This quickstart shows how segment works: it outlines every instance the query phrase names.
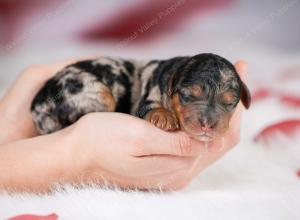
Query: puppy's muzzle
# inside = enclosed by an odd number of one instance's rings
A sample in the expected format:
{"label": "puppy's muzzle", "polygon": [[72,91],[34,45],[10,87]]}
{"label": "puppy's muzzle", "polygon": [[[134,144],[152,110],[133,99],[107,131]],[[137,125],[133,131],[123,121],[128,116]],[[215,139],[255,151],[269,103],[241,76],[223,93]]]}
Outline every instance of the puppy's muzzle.
{"label": "puppy's muzzle", "polygon": [[207,117],[203,116],[203,117],[198,119],[199,125],[200,130],[204,132],[210,132],[216,127],[218,122],[216,121],[209,120]]}
{"label": "puppy's muzzle", "polygon": [[210,141],[218,137],[222,136],[227,130],[229,126],[229,119],[230,118],[225,115],[212,114],[211,112],[203,112],[198,110],[194,107],[191,109],[187,108],[182,112],[182,116],[181,125],[186,132],[196,139],[203,141]]}

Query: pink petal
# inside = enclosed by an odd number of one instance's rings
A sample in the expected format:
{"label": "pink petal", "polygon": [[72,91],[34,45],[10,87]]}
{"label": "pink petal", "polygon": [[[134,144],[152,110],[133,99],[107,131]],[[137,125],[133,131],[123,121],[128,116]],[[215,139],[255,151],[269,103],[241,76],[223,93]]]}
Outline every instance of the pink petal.
{"label": "pink petal", "polygon": [[1,29],[0,44],[5,47],[10,45],[8,44],[11,43],[19,37],[21,40],[22,36],[18,36],[24,34],[23,32],[26,31],[27,26],[31,27],[31,26],[35,24],[28,24],[25,22],[26,18],[30,18],[34,16],[42,13],[46,13],[46,9],[54,7],[66,0],[39,1],[35,0],[19,1],[0,1]]}
{"label": "pink petal", "polygon": [[[85,39],[90,40],[111,39],[122,40],[133,37],[135,42],[138,41],[151,38],[165,32],[169,29],[173,29],[179,26],[179,24],[187,18],[196,13],[200,13],[226,5],[234,1],[230,0],[212,0],[208,1],[204,0],[175,1],[171,0],[162,0],[156,1],[150,0],[146,0],[122,11],[117,12],[115,16],[110,19],[109,22],[103,25],[103,18],[93,25],[91,29],[84,32],[82,36]],[[150,27],[143,31],[140,31],[141,27],[146,27],[144,26]],[[170,11],[171,8],[174,11]]]}
{"label": "pink petal", "polygon": [[292,120],[287,120],[272,124],[266,127],[257,134],[254,139],[255,142],[259,142],[262,141],[266,143],[268,139],[274,136],[274,134],[279,133],[285,134],[287,136],[292,137],[300,128],[300,119],[290,119]]}
{"label": "pink petal", "polygon": [[300,66],[295,66],[288,68],[283,71],[280,75],[279,79],[282,83],[283,79],[285,81],[289,81],[294,80],[300,77]]}
{"label": "pink petal", "polygon": [[287,95],[283,95],[280,97],[280,101],[284,104],[289,105],[295,107],[300,107],[300,97],[298,96]]}
{"label": "pink petal", "polygon": [[20,215],[7,219],[8,220],[57,220],[58,218],[58,216],[54,213],[51,214],[47,216],[41,216],[28,214]]}
{"label": "pink petal", "polygon": [[261,88],[257,90],[252,94],[252,102],[260,101],[260,100],[270,97],[272,95],[272,91],[270,89],[266,88]]}

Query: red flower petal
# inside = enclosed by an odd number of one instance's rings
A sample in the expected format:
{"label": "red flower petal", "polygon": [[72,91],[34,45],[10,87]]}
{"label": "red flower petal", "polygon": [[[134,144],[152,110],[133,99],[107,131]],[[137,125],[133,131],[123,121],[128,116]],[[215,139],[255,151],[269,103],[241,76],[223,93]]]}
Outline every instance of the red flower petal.
{"label": "red flower petal", "polygon": [[283,95],[280,97],[280,101],[284,104],[285,104],[296,107],[300,107],[300,97],[298,96],[287,95]]}
{"label": "red flower petal", "polygon": [[252,102],[260,101],[261,100],[267,98],[272,95],[272,93],[270,89],[265,88],[261,88],[257,90],[252,94]]}
{"label": "red flower petal", "polygon": [[297,172],[297,176],[300,177],[300,168]]}
{"label": "red flower petal", "polygon": [[51,214],[47,216],[40,216],[27,214],[21,215],[16,216],[8,219],[9,220],[57,220],[58,218],[58,216],[54,213]]}
{"label": "red flower petal", "polygon": [[258,133],[254,139],[254,141],[261,141],[265,142],[275,134],[278,133],[282,133],[290,137],[294,135],[300,128],[300,119],[294,119],[290,120],[287,120],[272,124],[268,126]]}
{"label": "red flower petal", "polygon": [[288,68],[283,71],[280,75],[279,79],[282,83],[283,79],[285,81],[290,81],[296,79],[300,77],[300,66],[295,66]]}
{"label": "red flower petal", "polygon": [[[62,0],[42,1],[33,0],[21,1],[0,1],[1,29],[0,44],[4,44],[1,46],[9,46],[9,43],[12,43],[13,41],[26,30],[28,23],[24,22],[25,18],[30,18],[43,12],[45,14],[47,8],[55,7],[63,2]],[[19,40],[23,37],[20,36]],[[29,24],[31,26],[35,24]]]}
{"label": "red flower petal", "polygon": [[[83,39],[92,40],[109,39],[124,40],[128,38],[138,40],[142,40],[151,38],[165,32],[167,30],[177,28],[180,22],[181,22],[192,15],[198,13],[228,5],[233,0],[212,0],[208,1],[204,0],[188,0],[190,1],[182,0],[181,1],[165,0],[156,1],[150,0],[146,0],[129,8],[119,12],[106,23],[103,24],[103,19],[99,20],[90,30],[85,31],[82,35]],[[143,31],[139,31],[146,26],[147,26]]]}

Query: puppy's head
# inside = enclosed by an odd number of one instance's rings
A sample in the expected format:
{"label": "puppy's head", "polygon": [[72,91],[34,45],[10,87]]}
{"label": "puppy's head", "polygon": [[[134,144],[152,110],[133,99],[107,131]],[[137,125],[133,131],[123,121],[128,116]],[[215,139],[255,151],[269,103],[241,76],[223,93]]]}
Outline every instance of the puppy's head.
{"label": "puppy's head", "polygon": [[250,107],[251,97],[247,86],[241,80],[234,67],[230,62],[219,56],[212,54],[200,54],[189,59],[184,66],[183,71],[174,73],[170,81],[168,88],[168,95],[171,97],[174,110],[179,120],[182,129],[196,139],[203,141],[210,141],[223,135],[228,129],[230,120],[240,100],[247,109]]}

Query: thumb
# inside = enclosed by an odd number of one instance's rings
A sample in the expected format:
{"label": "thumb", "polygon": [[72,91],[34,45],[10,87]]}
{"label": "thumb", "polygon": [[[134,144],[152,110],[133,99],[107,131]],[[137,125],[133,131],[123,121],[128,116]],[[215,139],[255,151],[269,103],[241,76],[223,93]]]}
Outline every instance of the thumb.
{"label": "thumb", "polygon": [[246,61],[242,60],[238,61],[237,61],[234,66],[242,81],[244,82],[246,81],[246,77],[247,67],[248,66]]}
{"label": "thumb", "polygon": [[167,132],[157,128],[153,126],[153,128],[144,139],[144,149],[140,156],[151,155],[162,155],[185,156],[194,156],[199,154],[202,150],[204,146],[202,143],[196,144],[198,145],[193,144],[191,139],[186,133],[181,131],[177,132]]}

